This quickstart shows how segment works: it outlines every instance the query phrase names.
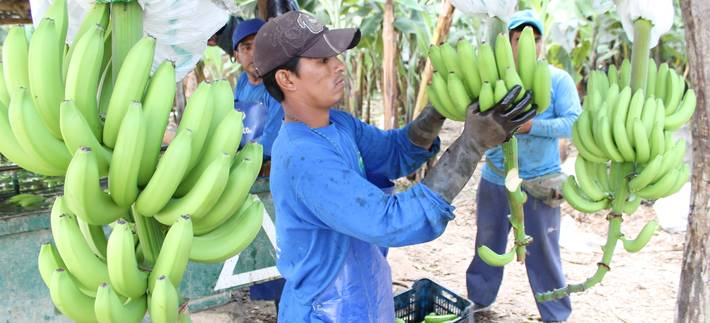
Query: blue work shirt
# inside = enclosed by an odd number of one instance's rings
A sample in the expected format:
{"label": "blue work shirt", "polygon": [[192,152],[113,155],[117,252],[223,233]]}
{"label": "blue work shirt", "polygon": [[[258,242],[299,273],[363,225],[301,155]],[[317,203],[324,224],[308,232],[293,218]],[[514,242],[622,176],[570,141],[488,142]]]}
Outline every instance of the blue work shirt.
{"label": "blue work shirt", "polygon": [[[552,98],[550,107],[541,114],[533,117],[531,130],[526,134],[517,134],[518,150],[519,174],[521,178],[528,179],[560,171],[560,158],[558,138],[571,138],[572,126],[581,112],[579,96],[574,82],[569,74],[562,70],[550,65]],[[501,145],[486,151],[486,158],[492,162],[499,170],[504,170],[504,157]],[[504,185],[504,176],[497,174],[486,164],[483,169],[482,174],[483,178],[495,184]]]}
{"label": "blue work shirt", "polygon": [[247,74],[242,72],[235,88],[235,102],[261,102],[266,108],[266,122],[262,136],[257,140],[263,147],[263,152],[265,156],[271,156],[271,151],[272,145],[279,131],[284,117],[284,113],[280,103],[270,95],[261,81],[256,85],[249,82]]}
{"label": "blue work shirt", "polygon": [[274,144],[270,185],[276,212],[276,231],[278,250],[277,267],[287,282],[282,296],[281,310],[288,306],[287,320],[295,322],[308,321],[314,299],[329,286],[341,269],[351,246],[364,242],[381,247],[392,247],[409,245],[431,241],[442,234],[447,224],[453,217],[453,207],[439,195],[420,182],[404,192],[388,195],[367,180],[365,174],[379,174],[393,180],[412,172],[439,150],[439,139],[429,151],[416,146],[407,137],[408,127],[396,130],[384,131],[364,123],[345,112],[330,109],[330,126],[312,129],[302,122],[288,122],[283,125]]}

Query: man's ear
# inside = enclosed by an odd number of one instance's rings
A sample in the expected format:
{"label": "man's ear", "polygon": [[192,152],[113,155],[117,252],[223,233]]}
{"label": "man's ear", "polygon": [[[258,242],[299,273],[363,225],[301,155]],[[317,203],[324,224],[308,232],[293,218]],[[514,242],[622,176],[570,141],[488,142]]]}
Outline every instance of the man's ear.
{"label": "man's ear", "polygon": [[289,91],[295,91],[297,87],[294,81],[295,74],[285,69],[281,69],[276,72],[275,77],[276,82],[284,92]]}

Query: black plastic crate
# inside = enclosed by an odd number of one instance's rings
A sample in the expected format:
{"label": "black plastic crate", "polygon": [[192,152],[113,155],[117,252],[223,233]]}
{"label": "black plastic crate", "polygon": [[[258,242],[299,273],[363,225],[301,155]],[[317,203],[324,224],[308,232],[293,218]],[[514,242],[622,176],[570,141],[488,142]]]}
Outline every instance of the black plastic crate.
{"label": "black plastic crate", "polygon": [[473,303],[467,299],[460,296],[448,289],[428,279],[420,279],[414,283],[411,289],[394,296],[395,315],[408,323],[423,321],[425,316],[431,313],[439,315],[444,314],[456,314],[461,318],[455,323],[474,323],[474,319],[472,311]]}

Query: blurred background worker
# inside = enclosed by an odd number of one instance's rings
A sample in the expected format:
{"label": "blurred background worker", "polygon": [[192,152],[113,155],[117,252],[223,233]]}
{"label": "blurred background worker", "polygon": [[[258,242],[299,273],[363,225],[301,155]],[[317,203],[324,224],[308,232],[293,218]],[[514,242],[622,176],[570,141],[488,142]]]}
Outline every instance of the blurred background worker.
{"label": "blurred background worker", "polygon": [[[581,112],[580,102],[574,80],[564,71],[550,65],[552,102],[548,109],[520,127],[517,135],[520,175],[524,181],[522,185],[528,196],[524,209],[525,230],[534,240],[527,247],[526,267],[529,281],[534,294],[566,286],[559,250],[561,187],[566,177],[561,172],[558,138],[570,138],[572,125]],[[504,181],[503,151],[500,145],[486,152],[486,161],[477,192],[477,230],[475,248],[485,245],[498,253],[504,253],[511,227],[508,217],[510,213]],[[495,300],[503,277],[503,267],[489,266],[475,255],[466,273],[468,296],[474,303],[474,311],[481,311],[489,308]],[[525,26],[532,26],[535,36],[537,54],[541,53],[543,26],[541,22],[531,10],[516,12],[510,19],[508,25],[510,41],[516,58],[519,39]],[[562,299],[536,304],[544,322],[565,321],[572,311],[569,296]]]}

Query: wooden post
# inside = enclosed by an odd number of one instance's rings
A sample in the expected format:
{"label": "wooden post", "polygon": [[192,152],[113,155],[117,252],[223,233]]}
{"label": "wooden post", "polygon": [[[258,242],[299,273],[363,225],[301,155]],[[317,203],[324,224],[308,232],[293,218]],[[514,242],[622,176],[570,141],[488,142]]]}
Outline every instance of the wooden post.
{"label": "wooden post", "polygon": [[[445,0],[434,31],[431,40],[432,44],[438,45],[440,43],[445,39],[448,34],[451,25],[454,8],[451,4],[449,0]],[[413,112],[412,119],[415,119],[425,106],[428,100],[426,88],[432,77],[433,73],[433,67],[429,59],[427,59],[420,83],[416,101],[415,102],[415,108]]]}
{"label": "wooden post", "polygon": [[690,83],[697,93],[697,106],[691,127],[693,140],[693,166],[691,182],[691,195],[690,208],[679,287],[678,289],[676,322],[710,322],[710,219],[708,215],[710,211],[710,158],[710,99],[708,95],[710,88],[710,58],[707,54],[710,50],[710,3],[706,0],[687,0],[679,2],[685,24],[685,32],[690,79]]}
{"label": "wooden post", "polygon": [[397,113],[396,100],[397,96],[396,45],[396,37],[394,27],[394,6],[392,0],[387,0],[385,4],[385,8],[383,24],[383,64],[382,87],[384,118],[384,129],[392,129],[397,127]]}
{"label": "wooden post", "polygon": [[265,20],[267,19],[268,9],[268,4],[269,0],[258,0],[257,5],[257,9],[258,13],[257,14],[258,18]]}

